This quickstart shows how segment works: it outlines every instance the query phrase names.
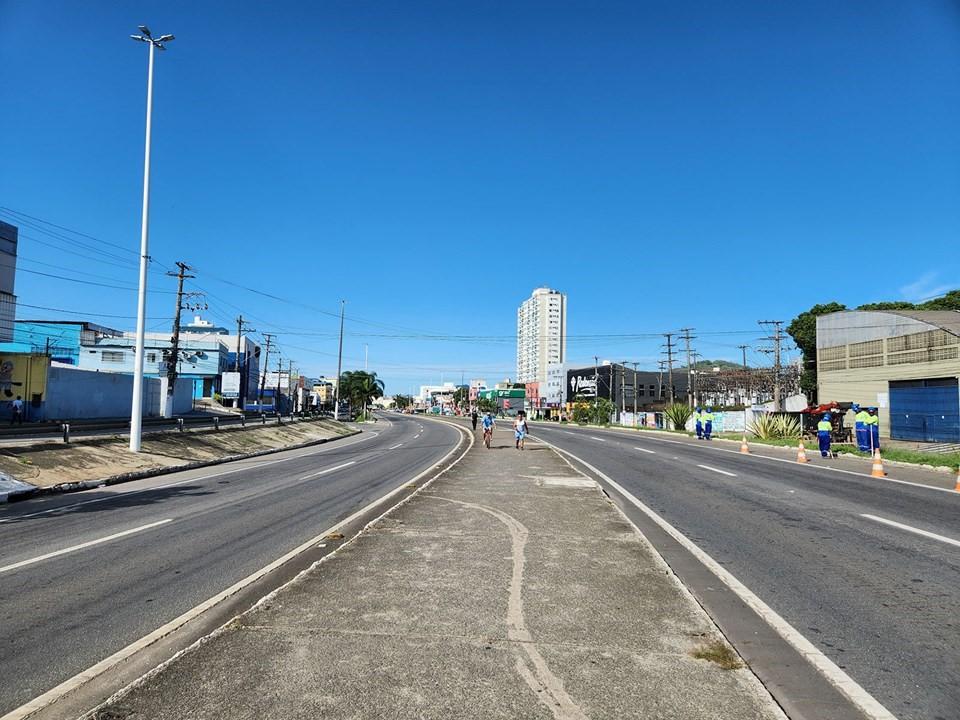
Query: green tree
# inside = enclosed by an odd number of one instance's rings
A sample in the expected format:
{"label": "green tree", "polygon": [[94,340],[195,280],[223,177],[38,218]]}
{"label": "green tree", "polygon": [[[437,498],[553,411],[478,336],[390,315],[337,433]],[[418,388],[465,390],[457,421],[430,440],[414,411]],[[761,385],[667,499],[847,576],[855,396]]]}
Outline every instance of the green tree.
{"label": "green tree", "polygon": [[918,309],[925,310],[960,310],[960,290],[952,290],[941,297],[930,300],[917,306]]}
{"label": "green tree", "polygon": [[462,408],[467,408],[469,401],[469,389],[466,387],[458,387],[453,394],[453,401],[456,406]]}
{"label": "green tree", "polygon": [[497,410],[497,404],[495,400],[487,397],[480,397],[477,404],[479,411],[485,413],[489,412],[494,414]]}
{"label": "green tree", "polygon": [[394,404],[397,409],[403,410],[410,406],[413,402],[412,396],[399,394],[394,397]]}
{"label": "green tree", "polygon": [[353,410],[360,411],[365,417],[369,402],[374,399],[383,397],[384,385],[383,381],[377,378],[376,372],[359,371],[347,371],[342,374],[340,380],[340,399],[348,399]]}
{"label": "green tree", "polygon": [[592,418],[592,406],[584,401],[578,401],[574,404],[572,418],[575,423],[582,425],[588,424]]}
{"label": "green tree", "polygon": [[600,398],[594,401],[592,408],[593,423],[606,426],[610,424],[610,419],[616,408],[612,401],[606,398]]}
{"label": "green tree", "polygon": [[800,314],[794,319],[787,328],[787,332],[801,351],[803,358],[803,371],[800,381],[801,388],[808,398],[815,401],[817,384],[816,367],[816,316],[847,310],[846,306],[836,302],[829,303],[814,305],[811,309]]}
{"label": "green tree", "polygon": [[869,303],[858,306],[856,310],[867,311],[900,310],[907,310],[916,309],[916,305],[912,303],[904,301],[880,301],[882,302]]}

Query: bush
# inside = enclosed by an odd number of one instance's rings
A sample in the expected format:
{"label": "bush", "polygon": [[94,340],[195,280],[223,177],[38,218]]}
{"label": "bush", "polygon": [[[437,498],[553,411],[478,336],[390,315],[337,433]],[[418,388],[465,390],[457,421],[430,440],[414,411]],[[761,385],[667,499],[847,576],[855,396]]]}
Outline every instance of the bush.
{"label": "bush", "polygon": [[614,404],[609,399],[601,398],[594,402],[592,410],[594,424],[606,426],[610,424],[610,419],[615,410]]}
{"label": "bush", "polygon": [[795,417],[781,414],[763,414],[755,417],[754,422],[748,427],[749,432],[757,438],[762,440],[796,438],[800,437],[800,423]]}
{"label": "bush", "polygon": [[572,416],[572,420],[576,423],[582,425],[588,424],[592,418],[592,407],[586,403],[581,403],[579,402],[574,405]]}
{"label": "bush", "polygon": [[665,416],[670,420],[675,430],[684,430],[687,422],[694,411],[688,405],[675,403],[666,407],[664,411]]}

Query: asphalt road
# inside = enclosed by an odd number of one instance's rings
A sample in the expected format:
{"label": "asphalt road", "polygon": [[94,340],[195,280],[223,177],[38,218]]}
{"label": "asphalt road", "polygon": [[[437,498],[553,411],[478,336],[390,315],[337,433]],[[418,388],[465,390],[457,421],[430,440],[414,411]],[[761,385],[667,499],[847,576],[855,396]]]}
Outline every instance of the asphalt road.
{"label": "asphalt road", "polygon": [[[614,479],[708,553],[804,635],[901,720],[960,719],[960,546],[947,540],[960,541],[960,495],[722,451],[736,447],[725,443],[676,442],[660,436],[588,429],[561,428],[540,424],[531,433],[583,459]],[[864,513],[940,536],[936,538],[867,518]]]}
{"label": "asphalt road", "polygon": [[358,436],[315,447],[86,492],[0,506],[0,715],[23,704],[150,632],[278,558],[436,463],[459,442],[455,427],[392,414]]}

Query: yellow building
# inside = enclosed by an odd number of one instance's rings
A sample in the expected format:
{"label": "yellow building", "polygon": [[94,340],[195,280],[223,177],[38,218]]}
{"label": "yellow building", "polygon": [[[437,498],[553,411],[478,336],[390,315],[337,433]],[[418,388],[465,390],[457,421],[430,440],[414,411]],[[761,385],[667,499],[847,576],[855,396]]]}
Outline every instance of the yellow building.
{"label": "yellow building", "polygon": [[881,436],[898,439],[934,442],[960,442],[960,311],[849,311],[817,317],[817,369],[819,402],[855,402],[864,407],[874,406],[878,408]]}
{"label": "yellow building", "polygon": [[8,418],[12,415],[11,404],[18,396],[22,398],[24,406],[24,419],[28,420],[41,415],[46,392],[47,372],[49,358],[45,355],[14,352],[0,352],[0,416]]}

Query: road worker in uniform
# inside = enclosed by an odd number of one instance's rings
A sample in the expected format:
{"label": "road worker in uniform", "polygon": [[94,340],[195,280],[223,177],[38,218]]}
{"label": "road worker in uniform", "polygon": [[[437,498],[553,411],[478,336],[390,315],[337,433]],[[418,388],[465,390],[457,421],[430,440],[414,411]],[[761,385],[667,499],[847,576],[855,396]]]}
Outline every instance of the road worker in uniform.
{"label": "road worker in uniform", "polygon": [[700,416],[703,423],[704,440],[711,440],[712,428],[714,417],[712,412],[712,408],[708,407],[705,413]]}
{"label": "road worker in uniform", "polygon": [[868,436],[868,445],[867,450],[871,452],[880,449],[879,426],[879,420],[876,407],[868,407],[868,416],[866,420],[866,429]]}
{"label": "road worker in uniform", "polygon": [[817,425],[817,434],[821,456],[826,458],[831,456],[831,435],[832,431],[831,416],[829,413],[825,413]]}
{"label": "road worker in uniform", "polygon": [[852,409],[855,414],[855,433],[858,449],[862,452],[870,452],[870,444],[867,425],[869,414],[866,409],[862,409],[858,404],[853,404]]}
{"label": "road worker in uniform", "polygon": [[699,440],[703,438],[702,412],[702,408],[697,407],[693,415],[695,426],[696,434]]}

